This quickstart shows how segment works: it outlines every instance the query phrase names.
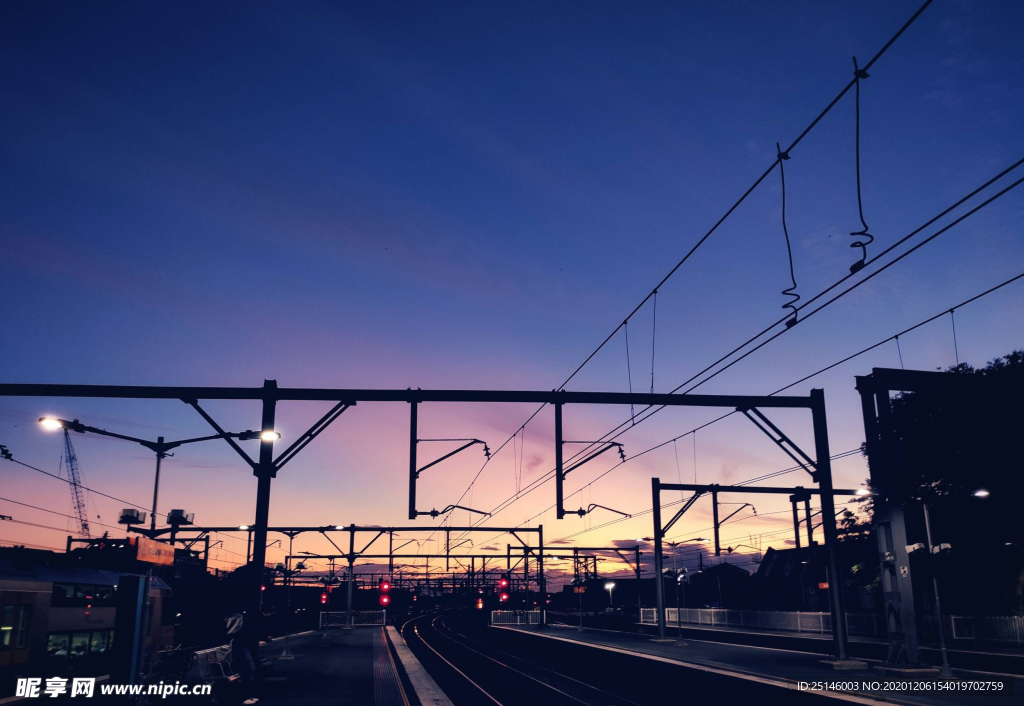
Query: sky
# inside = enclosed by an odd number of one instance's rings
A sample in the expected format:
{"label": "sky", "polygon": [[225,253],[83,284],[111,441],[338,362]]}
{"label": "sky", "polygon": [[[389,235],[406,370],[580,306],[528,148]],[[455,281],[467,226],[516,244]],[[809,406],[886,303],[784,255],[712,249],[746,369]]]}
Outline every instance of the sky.
{"label": "sky", "polygon": [[[497,3],[5,3],[0,10],[0,255],[1,379],[7,382],[260,386],[265,378],[290,387],[553,389],[564,381],[721,217],[852,77],[854,55],[863,66],[917,9],[918,2]],[[860,126],[863,211],[879,253],[1024,155],[1022,4],[935,0],[862,80]],[[789,275],[777,168],[668,281],[628,323],[629,352],[621,329],[566,387],[577,390],[668,392],[782,316]],[[767,394],[1024,272],[1023,193],[1015,189],[698,389],[703,393]],[[407,405],[362,404],[348,411],[275,479],[270,524],[406,524]],[[848,234],[859,229],[854,141],[855,105],[850,91],[800,143],[785,163],[787,224],[798,291],[805,301],[840,278],[857,258]],[[963,360],[978,365],[1024,345],[1024,279],[967,306],[942,319],[789,389],[790,395],[825,389],[833,454],[858,448],[864,436],[853,378],[880,366],[941,370]],[[461,504],[489,511],[554,467],[552,413],[545,408],[506,446],[534,406],[422,405],[422,438],[481,438],[498,451],[487,465],[477,446],[422,474],[421,510],[453,504],[477,477]],[[738,414],[616,468],[613,453],[585,465],[566,480],[570,508],[597,503],[631,514],[650,509],[650,479],[735,483],[794,465]],[[208,434],[204,421],[182,403],[6,398],[0,401],[0,439],[21,462],[61,474],[61,435],[44,433],[35,420],[50,413],[132,436],[179,438]],[[202,524],[231,526],[252,522],[256,479],[225,444],[182,447],[164,465],[159,508],[186,508]],[[0,542],[62,548],[72,520],[67,484],[1,460]],[[483,525],[545,524],[545,537],[590,547],[630,543],[653,532],[649,513],[603,527],[614,512],[555,520],[549,482],[485,519]],[[152,491],[152,454],[125,441],[74,435],[85,486],[148,507]],[[723,545],[789,546],[792,534],[786,499],[758,498],[722,531]],[[664,410],[619,437],[630,457],[719,416],[719,409]],[[565,438],[593,440],[630,417],[628,408],[569,408]],[[287,444],[328,409],[325,405],[284,403],[276,425]],[[254,404],[209,402],[206,406],[227,430],[258,428],[260,410]],[[711,506],[704,500],[673,529],[679,539],[709,538]],[[1017,172],[864,271],[868,274],[1020,176]],[[771,417],[805,448],[812,447],[808,414],[778,411]],[[837,486],[858,487],[867,476],[863,458],[853,455],[833,463]],[[87,492],[90,518],[115,527],[121,503]],[[212,553],[222,569],[244,560],[245,536],[236,532]],[[510,536],[479,533],[472,548],[503,553]],[[330,551],[324,538],[302,536],[295,550]],[[810,484],[803,470],[767,482]],[[454,447],[421,444],[421,459]],[[450,517],[458,525],[480,519],[461,510]],[[727,558],[753,570],[750,557]],[[679,555],[694,566],[698,550]]]}

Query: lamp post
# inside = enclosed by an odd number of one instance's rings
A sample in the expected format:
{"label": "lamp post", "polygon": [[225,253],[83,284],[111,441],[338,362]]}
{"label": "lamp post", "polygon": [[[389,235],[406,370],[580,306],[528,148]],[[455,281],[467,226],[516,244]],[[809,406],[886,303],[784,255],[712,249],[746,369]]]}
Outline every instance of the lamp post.
{"label": "lamp post", "polygon": [[615,582],[607,582],[604,587],[608,590],[609,594],[609,608],[613,608],[613,590],[615,586]]}
{"label": "lamp post", "polygon": [[[154,441],[116,433],[83,424],[77,419],[70,421],[54,417],[45,416],[39,419],[40,424],[45,430],[54,431],[59,429],[83,434],[90,433],[123,440],[138,444],[154,452],[156,456],[153,499],[150,522],[150,537],[155,536],[159,484],[162,459],[169,455],[168,451],[183,445],[212,440],[235,438],[242,440],[259,439],[264,442],[279,439],[281,434],[271,429],[266,429],[260,432],[248,431],[237,433],[221,433],[214,435],[171,441],[166,441],[162,435]],[[135,625],[138,644],[137,669],[132,670],[130,683],[134,684],[142,678],[146,649],[145,641],[149,631],[150,595],[152,580],[152,566],[147,571],[143,587],[144,606],[140,624]]]}
{"label": "lamp post", "polygon": [[[697,537],[674,542],[664,539],[661,540],[663,544],[668,545],[672,550],[673,574],[677,578],[676,591],[677,623],[681,640],[681,623],[678,586],[680,576],[687,573],[687,569],[684,567],[681,574],[677,568],[676,549],[679,544],[690,542],[702,542],[709,541],[705,538]],[[654,541],[652,537],[644,537],[642,538],[636,538],[638,542],[643,541],[647,542]],[[663,577],[659,576],[657,581],[663,581]],[[700,548],[698,548],[698,553],[700,552]]]}
{"label": "lamp post", "polygon": [[679,596],[679,591],[681,584],[683,587],[683,601],[685,604],[685,591],[684,578],[688,572],[684,566],[676,575],[676,592],[677,614],[677,621],[678,637],[677,644],[682,643],[683,634],[682,633],[682,628],[681,611],[684,608],[680,605]]}

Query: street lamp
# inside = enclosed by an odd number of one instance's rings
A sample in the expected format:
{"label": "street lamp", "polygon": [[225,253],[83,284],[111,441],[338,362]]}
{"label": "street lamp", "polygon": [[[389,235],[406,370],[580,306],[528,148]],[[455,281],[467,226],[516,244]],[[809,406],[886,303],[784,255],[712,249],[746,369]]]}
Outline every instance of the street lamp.
{"label": "street lamp", "polygon": [[[78,433],[91,433],[127,441],[141,445],[155,453],[156,459],[153,500],[150,522],[150,537],[155,537],[160,473],[162,459],[169,455],[169,451],[183,445],[218,439],[260,439],[264,442],[272,442],[281,436],[275,430],[251,431],[236,433],[223,432],[213,435],[166,442],[162,435],[153,441],[116,433],[83,424],[77,419],[71,421],[51,416],[39,417],[39,423],[45,430],[54,431],[61,429]],[[148,634],[148,626],[150,607],[150,591],[152,583],[152,566],[147,571],[143,587],[144,603],[144,618],[139,628],[142,635]],[[144,638],[140,643],[140,665],[144,662],[146,646]],[[132,674],[131,683],[135,684],[140,675]]]}
{"label": "street lamp", "polygon": [[615,582],[607,582],[604,587],[608,590],[609,594],[609,608],[613,607],[613,590],[615,586]]}
{"label": "street lamp", "polygon": [[682,643],[683,634],[682,631],[682,612],[683,608],[680,604],[679,597],[679,590],[680,586],[683,586],[683,602],[685,605],[685,589],[684,578],[688,571],[685,567],[677,572],[676,579],[676,592],[677,614],[677,620],[678,638],[677,643]]}
{"label": "street lamp", "polygon": [[166,442],[162,436],[153,441],[115,433],[83,424],[77,419],[70,421],[50,416],[44,416],[39,419],[40,425],[45,429],[51,431],[62,429],[79,433],[91,433],[119,439],[139,444],[156,453],[156,471],[155,475],[153,504],[150,521],[150,530],[154,531],[156,526],[159,479],[162,459],[169,455],[169,451],[182,445],[211,440],[236,438],[240,440],[253,440],[258,439],[264,442],[272,442],[281,438],[280,433],[274,430],[265,430],[258,432],[250,430],[236,433],[227,432],[208,436]]}
{"label": "street lamp", "polygon": [[988,490],[983,488],[978,488],[980,489],[975,490],[973,494],[975,497],[984,498],[988,497],[990,494]]}

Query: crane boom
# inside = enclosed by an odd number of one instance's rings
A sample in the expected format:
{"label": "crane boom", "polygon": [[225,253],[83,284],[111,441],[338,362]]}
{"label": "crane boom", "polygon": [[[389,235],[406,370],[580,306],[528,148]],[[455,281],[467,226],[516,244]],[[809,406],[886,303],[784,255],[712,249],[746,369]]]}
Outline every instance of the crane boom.
{"label": "crane boom", "polygon": [[77,457],[72,444],[68,430],[64,428],[64,439],[66,466],[69,478],[73,503],[77,520],[79,524],[79,533],[84,538],[91,538],[87,513],[81,483],[81,479]]}

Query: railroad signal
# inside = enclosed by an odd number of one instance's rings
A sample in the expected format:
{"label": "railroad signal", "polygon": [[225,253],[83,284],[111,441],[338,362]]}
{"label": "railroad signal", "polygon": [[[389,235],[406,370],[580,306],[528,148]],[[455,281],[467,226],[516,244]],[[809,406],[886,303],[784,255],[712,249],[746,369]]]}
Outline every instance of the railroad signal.
{"label": "railroad signal", "polygon": [[478,598],[476,604],[477,609],[483,609],[484,607],[484,602],[482,598]]}
{"label": "railroad signal", "polygon": [[502,592],[499,598],[500,602],[505,602],[509,600],[509,594],[505,592]]}
{"label": "railroad signal", "polygon": [[501,589],[505,589],[509,587],[510,583],[509,574],[502,574],[499,579],[499,586]]}
{"label": "railroad signal", "polygon": [[320,599],[321,605],[326,605],[328,601],[328,595],[326,591],[325,591],[321,593]]}
{"label": "railroad signal", "polygon": [[390,598],[387,594],[383,594],[382,596],[381,594],[379,601],[381,606],[387,606],[390,602]]}

